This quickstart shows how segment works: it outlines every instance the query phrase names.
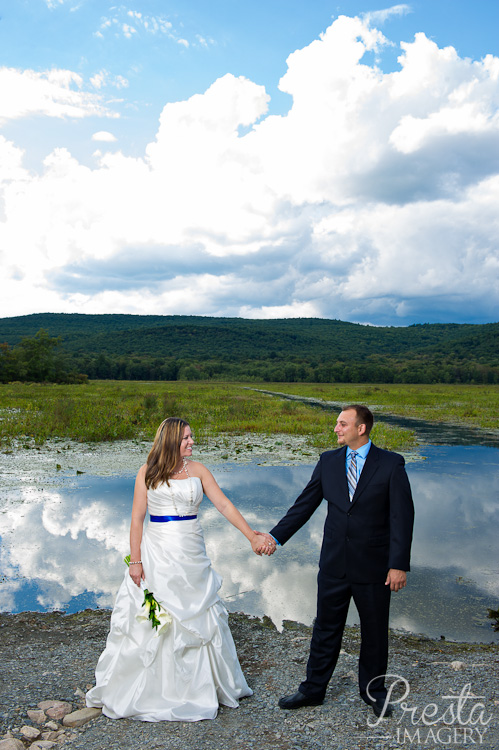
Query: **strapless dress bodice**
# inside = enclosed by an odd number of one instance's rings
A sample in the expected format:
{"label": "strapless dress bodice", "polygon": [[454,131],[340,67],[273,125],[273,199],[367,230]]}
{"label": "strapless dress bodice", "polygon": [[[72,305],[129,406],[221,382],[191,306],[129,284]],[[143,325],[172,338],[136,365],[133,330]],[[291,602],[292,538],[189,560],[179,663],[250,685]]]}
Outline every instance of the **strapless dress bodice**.
{"label": "strapless dress bodice", "polygon": [[201,480],[197,477],[189,477],[189,478],[178,480],[170,480],[169,485],[165,482],[154,489],[148,489],[147,494],[147,502],[148,510],[150,515],[197,515],[203,496],[203,492]]}

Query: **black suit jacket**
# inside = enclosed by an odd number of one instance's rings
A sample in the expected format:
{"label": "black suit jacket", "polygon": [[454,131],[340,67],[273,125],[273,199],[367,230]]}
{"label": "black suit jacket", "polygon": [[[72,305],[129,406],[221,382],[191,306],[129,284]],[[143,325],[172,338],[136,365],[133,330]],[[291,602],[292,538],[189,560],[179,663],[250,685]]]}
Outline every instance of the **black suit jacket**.
{"label": "black suit jacket", "polygon": [[409,571],[414,513],[411,491],[402,455],[380,449],[371,444],[352,502],[349,499],[345,465],[346,447],[322,453],[308,484],[284,517],[270,532],[283,545],[297,530],[303,526],[324,499],[329,503],[319,564],[321,574],[360,583],[384,582],[389,568]]}

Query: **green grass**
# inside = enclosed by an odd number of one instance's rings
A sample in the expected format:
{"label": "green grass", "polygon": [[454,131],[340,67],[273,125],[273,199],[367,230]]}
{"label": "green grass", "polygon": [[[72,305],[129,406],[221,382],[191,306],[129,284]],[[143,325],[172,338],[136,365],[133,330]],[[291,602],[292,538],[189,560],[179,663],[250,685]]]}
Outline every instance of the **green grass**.
{"label": "green grass", "polygon": [[[189,421],[199,443],[215,435],[250,433],[308,435],[312,446],[322,449],[336,445],[333,430],[336,415],[303,403],[279,399],[259,392],[239,383],[188,382],[92,381],[86,385],[9,384],[0,386],[0,442],[7,446],[13,439],[39,444],[53,438],[65,438],[85,442],[94,442],[141,438],[152,440],[158,425],[166,416],[181,416]],[[444,421],[491,429],[499,428],[499,390],[498,386],[303,384],[267,383],[253,386],[270,391],[291,393],[345,404],[355,402],[366,403],[379,412],[422,418],[432,421]],[[395,450],[408,450],[417,444],[412,431],[377,423],[372,437],[379,446]]]}
{"label": "green grass", "polygon": [[[199,443],[214,435],[250,433],[308,435],[312,446],[323,449],[336,445],[333,431],[335,416],[305,404],[283,400],[254,391],[240,384],[190,382],[92,381],[86,385],[8,384],[0,386],[0,441],[6,446],[16,439],[27,444],[42,444],[48,439],[63,438],[86,442],[94,442],[141,438],[152,440],[158,425],[166,416],[179,416],[188,420]],[[378,424],[372,436],[379,446],[397,450],[408,450],[416,444],[412,431]],[[284,390],[282,384],[261,384],[262,389]]]}
{"label": "green grass", "polygon": [[376,385],[350,384],[340,384],[278,383],[271,386],[267,385],[261,387],[267,390],[317,398],[322,400],[338,402],[343,404],[356,403],[366,404],[375,411],[390,414],[424,419],[433,422],[445,422],[486,429],[499,429],[499,385],[457,385],[451,384],[417,385],[385,384]]}

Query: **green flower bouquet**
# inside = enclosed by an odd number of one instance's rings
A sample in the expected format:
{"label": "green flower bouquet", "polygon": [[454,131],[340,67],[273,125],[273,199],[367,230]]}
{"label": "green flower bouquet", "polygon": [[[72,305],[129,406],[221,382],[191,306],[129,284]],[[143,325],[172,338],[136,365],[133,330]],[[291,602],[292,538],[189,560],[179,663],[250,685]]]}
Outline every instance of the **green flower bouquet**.
{"label": "green flower bouquet", "polygon": [[[154,594],[147,589],[144,589],[144,600],[141,609],[135,618],[140,622],[146,622],[150,619],[152,628],[155,630],[155,636],[158,636],[166,630],[173,620],[171,616],[159,603],[154,596]],[[125,563],[129,566],[130,562],[130,554],[124,558]]]}

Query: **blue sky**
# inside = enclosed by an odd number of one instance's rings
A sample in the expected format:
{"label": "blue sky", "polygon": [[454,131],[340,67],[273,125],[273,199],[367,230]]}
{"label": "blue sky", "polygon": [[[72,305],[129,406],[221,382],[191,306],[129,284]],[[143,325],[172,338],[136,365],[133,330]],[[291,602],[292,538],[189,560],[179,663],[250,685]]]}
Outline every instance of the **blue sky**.
{"label": "blue sky", "polygon": [[389,6],[363,2],[198,0],[192,1],[20,0],[0,3],[0,255],[2,266],[0,317],[46,311],[221,315],[257,318],[315,316],[382,325],[405,325],[417,322],[488,322],[498,319],[499,91],[499,5],[496,1],[422,0]]}

